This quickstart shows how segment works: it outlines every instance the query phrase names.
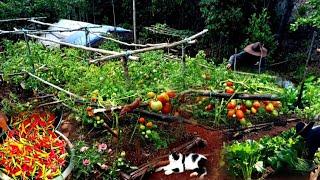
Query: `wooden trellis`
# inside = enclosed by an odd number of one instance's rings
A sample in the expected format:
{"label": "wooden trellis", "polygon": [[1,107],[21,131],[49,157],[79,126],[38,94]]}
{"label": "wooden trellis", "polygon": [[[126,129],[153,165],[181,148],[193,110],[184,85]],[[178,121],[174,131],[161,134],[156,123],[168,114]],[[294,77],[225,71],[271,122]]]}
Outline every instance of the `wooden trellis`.
{"label": "wooden trellis", "polygon": [[145,29],[153,33],[158,34],[170,36],[180,38],[178,39],[182,39],[192,35],[193,34],[195,34],[191,31],[185,30],[178,30],[170,27],[165,24],[157,24],[149,27],[145,27]]}
{"label": "wooden trellis", "polygon": [[[103,61],[110,59],[117,58],[121,57],[123,63],[124,73],[125,78],[129,81],[128,64],[128,59],[135,60],[139,58],[132,55],[144,52],[168,48],[176,46],[185,44],[193,41],[198,37],[206,33],[208,30],[206,29],[192,36],[184,38],[183,40],[171,43],[151,44],[142,45],[139,47],[146,47],[146,48],[123,52],[117,52],[101,49],[72,44],[53,40],[34,35],[37,34],[41,34],[50,33],[57,30],[28,30],[24,29],[22,30],[14,29],[14,31],[4,31],[0,30],[0,34],[23,34],[28,45],[28,37],[56,43],[72,47],[95,52],[103,54],[111,54],[110,56],[106,56],[99,59],[90,61],[92,63]],[[34,68],[32,73],[24,72],[20,74],[27,74],[32,77],[36,79],[69,95],[77,99],[84,100],[83,98],[77,95],[63,89],[58,86],[51,83],[34,75],[33,73],[35,70]],[[42,22],[34,19],[42,19],[41,18],[19,18],[17,20],[22,20],[43,25],[54,26],[53,24]],[[85,28],[73,29],[65,29],[57,31],[61,32],[66,31],[86,31],[89,33],[95,33],[89,31]],[[111,39],[108,40],[112,40],[121,44],[138,47],[135,44],[131,44]],[[1,20],[0,22],[12,21],[17,19],[11,19],[9,20]],[[28,47],[29,56],[31,54],[31,50],[29,46]],[[34,67],[33,62],[30,62],[33,67]],[[57,99],[56,102],[62,102]],[[183,56],[183,64],[184,62],[184,54]]]}

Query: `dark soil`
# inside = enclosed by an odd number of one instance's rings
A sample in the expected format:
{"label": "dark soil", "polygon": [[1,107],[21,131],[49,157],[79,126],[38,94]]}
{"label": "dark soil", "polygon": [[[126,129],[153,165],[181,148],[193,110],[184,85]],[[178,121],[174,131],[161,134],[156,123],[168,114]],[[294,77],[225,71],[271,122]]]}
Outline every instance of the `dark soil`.
{"label": "dark soil", "polygon": [[[192,152],[196,153],[205,154],[209,154],[207,166],[208,174],[208,175],[204,178],[209,180],[216,179],[227,179],[226,175],[225,174],[221,168],[219,168],[219,164],[221,148],[223,144],[224,140],[224,135],[219,131],[212,131],[202,128],[198,126],[186,124],[185,128],[187,132],[198,136],[202,138],[207,141],[207,146],[203,148],[195,148]],[[145,178],[145,179],[160,180],[173,180],[192,179],[196,179],[196,177],[190,178],[190,176],[189,176],[191,172],[186,172],[178,174],[173,174],[169,176],[164,175],[164,172],[157,172]]]}

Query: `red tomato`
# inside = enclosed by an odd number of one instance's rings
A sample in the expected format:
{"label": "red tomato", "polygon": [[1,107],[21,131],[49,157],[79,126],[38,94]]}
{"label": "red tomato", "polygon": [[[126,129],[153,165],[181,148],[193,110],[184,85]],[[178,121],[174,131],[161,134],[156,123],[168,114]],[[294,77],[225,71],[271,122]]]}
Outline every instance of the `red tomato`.
{"label": "red tomato", "polygon": [[227,84],[226,85],[230,87],[234,86],[233,85],[233,82],[229,81],[225,83]]}
{"label": "red tomato", "polygon": [[236,111],[236,116],[239,120],[240,119],[244,118],[244,115],[243,111],[239,110]]}
{"label": "red tomato", "polygon": [[229,110],[227,114],[228,119],[229,118],[233,118],[233,117],[235,114],[235,110],[233,109],[231,110]]}
{"label": "red tomato", "polygon": [[259,102],[260,101],[254,101],[253,106],[255,109],[259,109],[260,105],[261,106]]}
{"label": "red tomato", "polygon": [[171,112],[171,105],[168,101],[167,103],[165,103],[161,111],[162,111],[163,114],[167,114]]}
{"label": "red tomato", "polygon": [[236,102],[232,101],[227,104],[227,109],[235,109],[236,105]]}
{"label": "red tomato", "polygon": [[144,124],[145,122],[145,118],[142,117],[138,119],[138,121],[140,124]]}
{"label": "red tomato", "polygon": [[247,110],[247,106],[246,108],[245,104],[241,104],[240,106],[240,110],[242,110],[242,112],[246,112]]}
{"label": "red tomato", "polygon": [[175,98],[176,96],[176,92],[173,90],[169,90],[165,93],[170,97],[168,98]]}
{"label": "red tomato", "polygon": [[233,90],[235,89],[229,88],[226,90],[227,95],[228,94],[234,94],[235,91]]}
{"label": "red tomato", "polygon": [[161,101],[162,104],[164,104],[169,101],[169,95],[168,97],[167,93],[161,93],[158,97],[157,95],[157,99],[160,101]]}

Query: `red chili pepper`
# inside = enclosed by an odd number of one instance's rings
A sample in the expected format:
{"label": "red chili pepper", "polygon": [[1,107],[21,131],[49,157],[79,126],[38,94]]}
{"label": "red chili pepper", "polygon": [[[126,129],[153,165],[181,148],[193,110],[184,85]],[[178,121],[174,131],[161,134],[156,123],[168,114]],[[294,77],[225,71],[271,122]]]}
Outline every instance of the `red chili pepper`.
{"label": "red chili pepper", "polygon": [[10,145],[10,153],[13,154],[19,154],[20,152],[18,146],[12,145]]}

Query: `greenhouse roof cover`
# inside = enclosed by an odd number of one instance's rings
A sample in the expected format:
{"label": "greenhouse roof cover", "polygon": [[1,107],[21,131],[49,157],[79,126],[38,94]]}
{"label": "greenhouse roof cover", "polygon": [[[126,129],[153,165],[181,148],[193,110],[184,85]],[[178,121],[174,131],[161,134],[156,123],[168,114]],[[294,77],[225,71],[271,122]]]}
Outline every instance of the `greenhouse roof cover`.
{"label": "greenhouse roof cover", "polygon": [[[126,29],[119,27],[114,28],[114,26],[102,25],[98,25],[90,23],[84,22],[65,19],[62,19],[58,21],[60,22],[55,23],[47,29],[50,30],[60,30],[64,31],[64,32],[52,32],[48,34],[43,35],[43,37],[54,40],[59,41],[65,42],[78,45],[89,46],[93,46],[102,39],[101,35],[106,34],[113,32],[122,33],[131,32],[131,30]],[[59,47],[60,45],[56,43],[47,41],[40,41],[45,45],[51,47]],[[90,32],[88,35],[88,42],[86,42],[86,33],[85,28]],[[77,31],[65,31],[63,30],[73,30],[75,29],[80,29]]]}

